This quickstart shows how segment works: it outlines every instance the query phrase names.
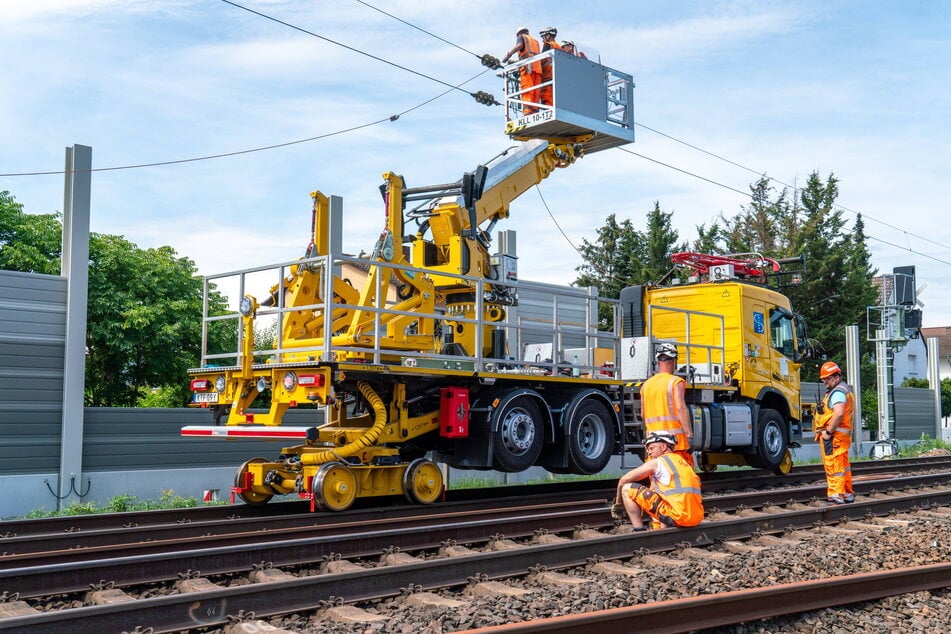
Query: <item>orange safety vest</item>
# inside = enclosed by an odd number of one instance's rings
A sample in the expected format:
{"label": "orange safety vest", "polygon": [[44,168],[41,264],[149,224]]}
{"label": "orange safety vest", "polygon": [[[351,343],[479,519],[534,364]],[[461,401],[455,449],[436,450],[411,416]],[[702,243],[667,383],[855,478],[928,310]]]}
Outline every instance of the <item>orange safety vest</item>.
{"label": "orange safety vest", "polygon": [[693,526],[698,524],[703,520],[704,514],[702,500],[700,479],[693,469],[682,456],[676,453],[667,453],[656,459],[664,463],[672,477],[666,485],[656,480],[655,476],[651,475],[651,487],[665,499],[669,505],[668,516],[679,526]]}
{"label": "orange safety vest", "polygon": [[[524,34],[518,36],[522,41],[522,46],[518,53],[519,60],[527,59],[541,53],[541,47],[538,40],[528,34]],[[542,71],[541,61],[537,61],[523,67],[523,73],[529,73],[540,74]]]}
{"label": "orange safety vest", "polygon": [[646,432],[647,436],[654,432],[666,432],[674,436],[678,441],[673,451],[689,451],[689,443],[682,429],[679,414],[674,402],[674,390],[680,384],[685,384],[685,380],[681,377],[666,373],[657,373],[642,384],[640,392]]}
{"label": "orange safety vest", "polygon": [[830,399],[834,392],[838,391],[844,393],[846,397],[845,408],[842,418],[832,436],[851,440],[852,434],[852,424],[854,416],[855,406],[855,397],[854,392],[850,386],[843,382],[840,383],[827,392],[823,400],[824,411],[819,416],[816,427],[820,432],[827,426],[833,415],[833,411],[830,405]]}

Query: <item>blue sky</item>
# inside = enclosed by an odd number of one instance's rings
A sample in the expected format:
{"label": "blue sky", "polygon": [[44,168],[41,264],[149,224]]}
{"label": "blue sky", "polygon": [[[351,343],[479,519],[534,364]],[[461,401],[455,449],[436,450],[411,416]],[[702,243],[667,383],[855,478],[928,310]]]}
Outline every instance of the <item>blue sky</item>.
{"label": "blue sky", "polygon": [[[951,3],[830,1],[616,2],[392,1],[374,5],[472,52],[502,55],[513,45],[515,26],[557,26],[560,36],[600,50],[604,64],[635,76],[635,121],[752,169],[748,171],[638,127],[634,151],[744,192],[761,172],[788,184],[803,183],[812,171],[840,179],[840,205],[863,213],[875,265],[882,273],[902,265],[916,265],[925,326],[951,325],[951,89]],[[386,119],[445,92],[445,86],[214,0],[0,0],[0,136],[0,174],[61,171],[66,145],[92,145],[94,167],[103,168],[194,158],[307,139]],[[92,231],[122,235],[143,248],[169,245],[209,274],[297,258],[308,244],[312,189],[345,198],[344,246],[352,254],[371,248],[384,222],[378,189],[383,171],[397,171],[412,186],[452,181],[509,146],[500,109],[482,106],[455,90],[397,119],[313,141],[225,158],[148,168],[96,172],[93,178]],[[552,216],[534,189],[516,201],[503,228],[518,230],[520,277],[564,284],[573,280],[581,258],[560,231],[580,245],[612,212],[643,227],[645,215],[658,200],[685,240],[695,237],[695,226],[736,214],[748,197],[624,152],[613,150],[588,156],[571,168],[557,172],[539,186]],[[481,72],[477,58],[352,0],[269,0],[241,4],[453,85]],[[63,176],[0,176],[0,190],[9,190],[30,213],[62,210]],[[500,79],[487,72],[465,87],[501,95]]]}

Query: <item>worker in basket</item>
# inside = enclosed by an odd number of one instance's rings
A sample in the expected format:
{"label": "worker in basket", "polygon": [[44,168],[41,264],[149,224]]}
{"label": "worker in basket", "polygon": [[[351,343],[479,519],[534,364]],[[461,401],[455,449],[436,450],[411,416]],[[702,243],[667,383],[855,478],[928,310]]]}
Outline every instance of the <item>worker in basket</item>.
{"label": "worker in basket", "polygon": [[[542,66],[541,61],[535,61],[519,67],[520,101],[525,102],[522,106],[522,114],[532,114],[538,110],[537,105],[540,99],[539,89],[537,86],[542,82]],[[515,46],[503,57],[502,62],[507,64],[512,56],[517,54],[519,60],[526,60],[538,54],[541,50],[539,41],[531,36],[527,26],[522,26],[517,28],[517,40]]]}
{"label": "worker in basket", "polygon": [[[643,518],[644,514],[651,517],[651,528],[672,527],[687,527],[699,524],[704,516],[699,476],[680,454],[673,451],[677,441],[668,432],[654,432],[646,437],[644,443],[649,459],[642,465],[630,471],[619,479],[616,498],[611,510],[612,517],[617,520],[630,519],[634,533],[647,530]],[[651,485],[645,486],[638,482],[648,477]]]}

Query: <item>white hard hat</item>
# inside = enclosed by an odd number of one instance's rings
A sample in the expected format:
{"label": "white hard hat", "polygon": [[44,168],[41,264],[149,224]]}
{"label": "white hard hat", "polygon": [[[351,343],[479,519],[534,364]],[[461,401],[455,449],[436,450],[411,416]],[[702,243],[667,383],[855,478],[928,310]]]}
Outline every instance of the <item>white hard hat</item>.
{"label": "white hard hat", "polygon": [[540,31],[540,35],[543,35],[550,34],[553,36],[557,36],[557,29],[554,27],[546,27],[546,28]]}
{"label": "white hard hat", "polygon": [[530,30],[528,26],[519,26],[516,33],[518,35],[522,33],[523,32],[529,32]]}
{"label": "white hard hat", "polygon": [[661,431],[654,431],[644,439],[644,445],[646,446],[653,443],[662,442],[671,447],[676,447],[676,440],[669,432]]}
{"label": "white hard hat", "polygon": [[677,358],[678,354],[676,346],[673,344],[664,342],[657,345],[655,349],[655,360],[659,360],[663,357],[667,357],[673,359]]}

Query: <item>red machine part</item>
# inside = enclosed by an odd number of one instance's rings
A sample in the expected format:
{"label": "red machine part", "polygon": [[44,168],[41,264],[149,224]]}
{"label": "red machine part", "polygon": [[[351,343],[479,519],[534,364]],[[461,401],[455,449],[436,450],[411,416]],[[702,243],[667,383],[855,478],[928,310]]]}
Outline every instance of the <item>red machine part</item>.
{"label": "red machine part", "polygon": [[467,388],[453,387],[447,387],[440,390],[440,436],[447,438],[463,438],[468,436],[469,428],[469,392]]}
{"label": "red machine part", "polygon": [[701,274],[708,274],[711,267],[722,265],[733,265],[735,274],[739,277],[752,278],[765,283],[769,269],[775,274],[782,269],[778,261],[755,253],[717,255],[692,252],[682,252],[671,255],[671,261],[675,264],[692,268]]}

